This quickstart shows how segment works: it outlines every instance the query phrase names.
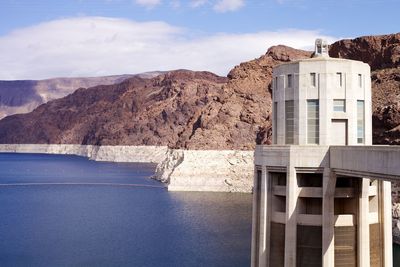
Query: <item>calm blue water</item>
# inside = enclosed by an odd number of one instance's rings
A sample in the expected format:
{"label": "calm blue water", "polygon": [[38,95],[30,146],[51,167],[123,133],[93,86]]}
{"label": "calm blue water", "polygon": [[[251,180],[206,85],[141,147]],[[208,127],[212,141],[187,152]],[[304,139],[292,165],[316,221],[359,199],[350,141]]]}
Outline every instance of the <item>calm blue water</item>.
{"label": "calm blue water", "polygon": [[[218,266],[241,267],[250,265],[251,222],[251,194],[199,193],[169,193],[156,181],[147,178],[153,174],[155,166],[150,164],[126,164],[94,162],[80,157],[70,156],[20,154],[0,154],[0,267],[15,266],[150,266]],[[157,187],[127,186],[123,184],[137,184]]]}

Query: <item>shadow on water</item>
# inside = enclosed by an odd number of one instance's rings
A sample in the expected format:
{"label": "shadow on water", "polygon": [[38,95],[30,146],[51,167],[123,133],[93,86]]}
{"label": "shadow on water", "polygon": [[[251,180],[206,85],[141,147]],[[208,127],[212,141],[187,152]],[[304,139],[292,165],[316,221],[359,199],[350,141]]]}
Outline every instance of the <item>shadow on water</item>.
{"label": "shadow on water", "polygon": [[[183,266],[209,266],[210,259],[217,266],[250,266],[251,234],[251,210],[252,194],[246,194],[217,193],[191,192],[173,192],[169,194],[174,208],[175,220],[181,223],[180,235],[184,238],[185,242],[189,241],[194,247],[188,248],[181,247],[190,256],[185,259]],[[230,263],[225,262],[228,257]]]}

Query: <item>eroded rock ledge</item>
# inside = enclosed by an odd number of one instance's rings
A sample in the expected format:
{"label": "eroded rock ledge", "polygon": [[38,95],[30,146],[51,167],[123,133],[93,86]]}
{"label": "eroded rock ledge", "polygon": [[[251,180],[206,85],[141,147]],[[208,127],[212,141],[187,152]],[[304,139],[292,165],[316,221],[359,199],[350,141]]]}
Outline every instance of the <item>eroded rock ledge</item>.
{"label": "eroded rock ledge", "polygon": [[87,157],[92,160],[100,161],[123,162],[145,162],[157,164],[156,172],[153,178],[165,183],[170,191],[203,191],[226,192],[244,192],[248,193],[252,191],[253,177],[253,151],[217,150],[178,150],[170,149],[165,146],[104,146],[82,145],[73,145],[21,144],[0,144],[0,152],[58,154],[75,155]]}

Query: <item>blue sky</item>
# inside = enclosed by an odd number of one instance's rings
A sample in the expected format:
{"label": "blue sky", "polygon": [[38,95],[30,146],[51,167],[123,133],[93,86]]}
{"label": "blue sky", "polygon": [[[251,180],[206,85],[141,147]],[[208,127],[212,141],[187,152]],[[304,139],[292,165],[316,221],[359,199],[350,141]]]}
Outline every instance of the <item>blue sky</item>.
{"label": "blue sky", "polygon": [[270,45],[284,44],[299,48],[310,48],[314,39],[321,36],[331,42],[343,38],[353,38],[358,36],[394,33],[399,31],[398,0],[322,0],[318,1],[302,0],[121,0],[1,0],[0,9],[0,79],[39,79],[57,76],[91,76],[186,68],[196,70],[209,70],[224,76],[235,64],[258,57],[264,53]]}

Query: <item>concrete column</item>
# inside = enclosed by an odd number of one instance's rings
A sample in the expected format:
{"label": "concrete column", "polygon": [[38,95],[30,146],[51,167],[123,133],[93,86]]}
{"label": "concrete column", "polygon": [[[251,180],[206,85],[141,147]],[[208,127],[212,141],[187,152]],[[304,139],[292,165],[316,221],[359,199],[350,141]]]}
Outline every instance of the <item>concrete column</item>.
{"label": "concrete column", "polygon": [[260,208],[258,203],[257,202],[257,191],[258,186],[260,186],[258,183],[259,180],[257,176],[258,176],[258,172],[263,167],[259,166],[255,166],[255,169],[253,185],[253,199],[252,220],[252,235],[251,256],[251,267],[258,267],[259,265],[259,257],[258,253],[259,249],[257,241],[259,237],[259,230],[257,229],[258,225],[256,224],[257,220],[258,212],[260,212]]}
{"label": "concrete column", "polygon": [[325,168],[323,175],[323,196],[322,203],[323,201],[322,214],[322,228],[323,234],[322,239],[323,267],[334,267],[334,226],[335,222],[334,217],[334,198],[336,183],[336,175],[333,171],[332,173],[329,168]]}
{"label": "concrete column", "polygon": [[268,191],[269,177],[265,166],[262,170],[261,191],[260,214],[260,247],[259,254],[260,252],[259,262],[259,266],[268,266],[267,262],[269,251],[269,246],[270,242],[269,237],[270,237],[269,230],[269,220],[268,216],[269,212],[268,202],[267,202],[269,195],[270,195]]}
{"label": "concrete column", "polygon": [[387,181],[382,181],[382,212],[383,238],[384,267],[393,267],[393,260],[392,249],[393,244],[392,237],[392,214],[391,209],[392,211],[391,192],[391,182]]}
{"label": "concrete column", "polygon": [[296,170],[291,162],[287,168],[287,175],[286,198],[286,213],[285,238],[285,267],[296,267],[296,255],[297,243],[296,245],[297,237],[297,208],[298,188],[296,174]]}
{"label": "concrete column", "polygon": [[362,177],[361,181],[359,197],[359,203],[358,226],[358,266],[366,267],[370,267],[370,245],[369,222],[369,188],[370,180]]}

